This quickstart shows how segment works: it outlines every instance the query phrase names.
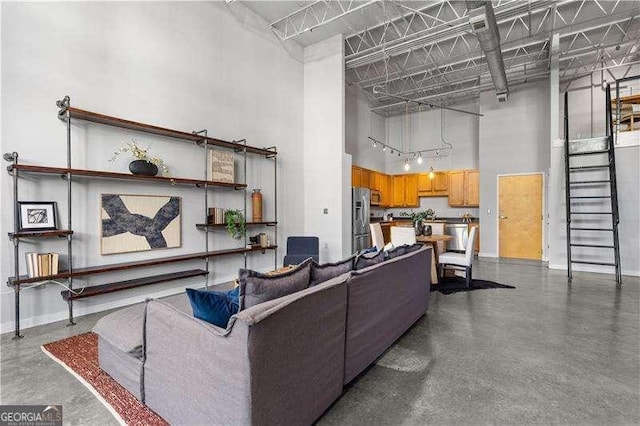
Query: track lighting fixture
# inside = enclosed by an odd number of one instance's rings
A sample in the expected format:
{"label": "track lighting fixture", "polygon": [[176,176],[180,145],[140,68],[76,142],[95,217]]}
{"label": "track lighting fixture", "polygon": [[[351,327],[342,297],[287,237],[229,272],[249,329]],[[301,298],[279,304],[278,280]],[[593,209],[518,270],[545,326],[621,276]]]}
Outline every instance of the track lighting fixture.
{"label": "track lighting fixture", "polygon": [[420,164],[422,164],[422,160],[423,162],[422,158],[421,153],[418,153],[417,163]]}
{"label": "track lighting fixture", "polygon": [[382,150],[383,152],[386,151],[387,147],[385,146],[384,145]]}
{"label": "track lighting fixture", "polygon": [[434,179],[435,175],[433,169],[433,167],[430,167],[429,175],[429,179]]}
{"label": "track lighting fixture", "polygon": [[375,149],[377,145],[376,141],[373,141],[372,144]]}
{"label": "track lighting fixture", "polygon": [[405,159],[404,170],[407,171],[410,169],[409,160],[407,159]]}

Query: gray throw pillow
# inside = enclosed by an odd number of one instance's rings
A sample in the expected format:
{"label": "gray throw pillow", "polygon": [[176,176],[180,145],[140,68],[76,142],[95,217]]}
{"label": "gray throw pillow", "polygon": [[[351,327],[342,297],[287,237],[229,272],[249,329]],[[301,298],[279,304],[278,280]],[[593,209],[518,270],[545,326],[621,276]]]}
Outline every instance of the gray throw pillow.
{"label": "gray throw pillow", "polygon": [[310,257],[292,270],[282,274],[276,275],[269,275],[246,269],[240,269],[239,274],[240,296],[240,310],[248,308],[252,306],[306,289],[309,286],[312,261]]}
{"label": "gray throw pillow", "polygon": [[354,270],[362,269],[376,264],[384,261],[385,256],[385,252],[382,250],[376,253],[369,253],[358,256],[354,262]]}
{"label": "gray throw pillow", "polygon": [[321,283],[350,271],[353,270],[353,267],[355,256],[354,256],[347,259],[333,263],[327,263],[320,265],[315,262],[313,262],[311,269],[311,278],[310,287]]}

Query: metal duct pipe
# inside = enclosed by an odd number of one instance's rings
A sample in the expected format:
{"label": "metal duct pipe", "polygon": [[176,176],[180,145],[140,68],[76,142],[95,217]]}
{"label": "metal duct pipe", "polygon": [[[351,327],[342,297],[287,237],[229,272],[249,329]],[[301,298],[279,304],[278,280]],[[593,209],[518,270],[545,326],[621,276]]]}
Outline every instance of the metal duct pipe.
{"label": "metal duct pipe", "polygon": [[496,90],[498,101],[502,102],[508,100],[509,88],[500,46],[500,36],[493,8],[490,1],[476,1],[466,0],[469,17],[469,22],[478,39],[480,45],[486,57],[487,64]]}

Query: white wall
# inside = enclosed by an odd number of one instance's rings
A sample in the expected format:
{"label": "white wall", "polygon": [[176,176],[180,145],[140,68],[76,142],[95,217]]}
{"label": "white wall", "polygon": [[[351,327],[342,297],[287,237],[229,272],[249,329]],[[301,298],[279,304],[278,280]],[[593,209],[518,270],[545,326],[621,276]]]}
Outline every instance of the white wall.
{"label": "white wall", "polygon": [[[55,101],[68,94],[76,107],[129,119],[187,131],[207,128],[210,135],[226,139],[246,138],[252,146],[278,146],[279,263],[284,253],[286,236],[303,232],[303,73],[303,64],[291,59],[268,29],[262,35],[237,23],[221,2],[118,3],[2,3],[2,7],[2,153],[17,150],[22,163],[65,167],[65,125],[57,119]],[[204,235],[193,226],[203,220],[203,192],[190,187],[78,179],[74,184],[73,214],[75,235],[74,264],[80,266],[112,263],[204,251]],[[182,199],[182,248],[172,250],[107,256],[99,255],[99,193],[111,193],[181,195]],[[73,124],[73,167],[126,172],[127,161],[107,162],[113,150],[135,137],[142,145],[152,145],[152,151],[166,160],[175,176],[201,178],[203,167],[202,151],[190,144],[79,122]],[[66,305],[59,296],[60,287],[48,283],[47,287],[22,291],[22,327],[66,318]],[[201,286],[204,280],[194,279],[143,288],[79,301],[75,305],[77,315],[106,309],[181,290],[185,285]],[[57,177],[20,179],[20,200],[57,200],[63,225],[67,217],[65,184]],[[273,216],[273,164],[269,161],[250,161],[249,186],[263,189],[266,219]],[[93,277],[75,283],[94,284],[204,266],[202,261]],[[230,280],[243,265],[242,256],[213,259],[210,283]],[[12,229],[12,215],[7,213],[12,202],[10,177],[2,173],[2,236]],[[3,285],[0,306],[3,332],[13,327],[13,291]],[[211,190],[211,205],[243,207],[242,192]],[[0,244],[2,283],[12,274],[12,245],[5,237]],[[66,251],[63,240],[22,244],[26,251]],[[273,267],[273,255],[250,254],[247,266],[264,271]],[[212,249],[239,245],[223,231],[216,231],[211,238]]]}
{"label": "white wall", "polygon": [[320,241],[320,258],[322,262],[342,259],[344,242],[350,232],[344,229],[343,216],[350,211],[350,185],[350,175],[345,177],[346,171],[343,162],[345,150],[345,132],[344,119],[345,104],[343,39],[340,35],[305,48],[304,79],[304,198],[305,235],[319,236]]}
{"label": "white wall", "polygon": [[386,118],[370,111],[370,107],[367,100],[363,94],[359,92],[356,86],[347,86],[345,102],[345,142],[346,152],[352,156],[353,164],[362,167],[379,171],[385,171],[386,167],[385,162],[385,156],[378,150],[372,149],[372,142],[369,138],[370,136],[382,141],[384,141],[386,136]]}
{"label": "white wall", "polygon": [[482,92],[480,98],[480,111],[484,116],[480,119],[479,138],[480,203],[481,242],[481,256],[496,257],[498,253],[497,175],[504,174],[546,172],[549,167],[549,153],[548,149],[549,131],[549,96],[548,81],[541,81],[513,88],[508,102],[499,103],[492,91]]}
{"label": "white wall", "polygon": [[[561,84],[559,102],[559,135],[562,139],[554,141],[550,144],[551,165],[550,174],[552,181],[549,196],[549,268],[566,270],[566,218],[563,138],[564,90],[569,92],[569,134],[571,139],[603,136],[605,132],[605,93],[603,89],[603,77],[610,82],[623,76],[623,69],[612,69],[610,73],[595,73],[574,81],[570,85]],[[635,146],[616,146],[616,166],[618,190],[618,201],[620,214],[619,235],[622,273],[628,275],[640,275],[640,243],[637,237],[640,232],[640,215],[637,210],[640,203],[640,147],[636,141]],[[613,250],[586,248],[574,248],[572,258],[577,259],[605,262],[613,262]],[[589,244],[612,244],[611,233],[581,233],[575,232],[573,240]],[[598,272],[613,273],[613,267],[575,264],[572,269]],[[591,219],[587,226],[598,227],[610,227],[611,221],[603,217],[599,219]],[[610,207],[598,204],[587,206],[582,210],[595,209],[602,211],[610,211]],[[635,66],[627,75],[640,75],[640,66]],[[596,158],[577,159],[591,165],[596,163]],[[586,176],[607,178],[600,171]],[[640,81],[636,81],[634,93],[640,91]],[[608,194],[608,189],[602,188],[602,195]]]}

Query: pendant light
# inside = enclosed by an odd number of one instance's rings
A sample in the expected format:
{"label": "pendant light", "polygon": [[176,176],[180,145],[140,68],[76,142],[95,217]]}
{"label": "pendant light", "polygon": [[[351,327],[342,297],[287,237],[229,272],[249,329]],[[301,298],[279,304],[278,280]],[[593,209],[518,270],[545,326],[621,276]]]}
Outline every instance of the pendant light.
{"label": "pendant light", "polygon": [[429,175],[429,179],[433,180],[435,176],[435,175],[432,165],[430,168]]}
{"label": "pendant light", "polygon": [[422,164],[423,160],[422,159],[421,153],[418,153],[417,164]]}
{"label": "pendant light", "polygon": [[405,159],[404,169],[405,171],[409,171],[410,167],[408,159]]}

